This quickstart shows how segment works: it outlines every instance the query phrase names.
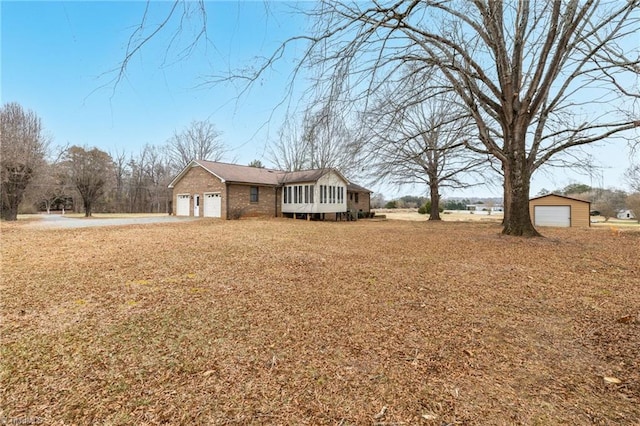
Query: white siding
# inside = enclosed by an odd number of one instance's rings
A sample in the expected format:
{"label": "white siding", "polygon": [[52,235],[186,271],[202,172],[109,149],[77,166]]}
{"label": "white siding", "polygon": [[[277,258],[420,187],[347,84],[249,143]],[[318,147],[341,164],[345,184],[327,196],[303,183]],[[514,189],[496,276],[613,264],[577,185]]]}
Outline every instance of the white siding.
{"label": "white siding", "polygon": [[[281,199],[282,213],[334,213],[347,211],[347,182],[336,173],[331,170],[315,182],[308,182],[291,184],[283,186],[283,193]],[[305,186],[313,184],[313,203],[308,202],[310,197],[305,197]],[[327,195],[332,191],[328,188],[335,188],[335,195],[325,200],[321,193],[321,188],[327,187]],[[299,193],[295,196],[295,188],[301,186],[302,201]],[[339,194],[342,194],[341,200],[337,199]],[[289,196],[289,187],[291,187],[291,196]]]}

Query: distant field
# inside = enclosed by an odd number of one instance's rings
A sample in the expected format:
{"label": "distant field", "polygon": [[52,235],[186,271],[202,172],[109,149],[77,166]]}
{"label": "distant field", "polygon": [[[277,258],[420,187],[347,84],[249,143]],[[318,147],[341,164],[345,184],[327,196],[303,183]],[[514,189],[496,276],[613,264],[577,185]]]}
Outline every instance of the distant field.
{"label": "distant field", "polygon": [[[488,222],[501,222],[503,218],[502,212],[494,212],[490,215],[483,213],[477,213],[471,214],[467,212],[451,211],[446,211],[440,214],[443,221],[464,222],[475,222],[479,221]],[[376,209],[377,214],[384,215],[391,220],[427,221],[429,216],[417,213],[417,209]],[[606,222],[604,217],[600,216],[591,217],[592,223],[592,227],[608,228],[612,227],[622,227],[625,229],[635,229],[640,230],[640,224],[635,220],[610,218]],[[544,227],[542,231],[544,234]]]}
{"label": "distant field", "polygon": [[[468,212],[446,211],[440,214],[442,221],[473,221],[498,222],[502,221],[503,217],[502,213],[495,212],[490,215],[486,214],[472,214]],[[376,209],[376,214],[385,215],[388,219],[393,220],[427,221],[430,215],[426,214],[419,214],[417,209]]]}
{"label": "distant field", "polygon": [[524,239],[501,236],[499,223],[390,221],[314,222],[275,219],[230,221],[207,220],[142,226],[51,230],[33,228],[27,223],[1,223],[0,392],[1,419],[35,419],[42,424],[171,425],[279,424],[340,425],[467,425],[640,424],[640,232],[599,229],[544,229],[545,239]]}

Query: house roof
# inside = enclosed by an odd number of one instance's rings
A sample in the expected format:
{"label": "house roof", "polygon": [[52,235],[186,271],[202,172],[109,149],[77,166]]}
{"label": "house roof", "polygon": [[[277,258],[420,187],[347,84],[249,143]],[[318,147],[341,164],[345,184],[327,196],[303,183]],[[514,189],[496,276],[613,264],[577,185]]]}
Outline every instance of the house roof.
{"label": "house roof", "polygon": [[362,192],[371,192],[364,188],[349,182],[338,170],[331,168],[316,169],[291,172],[226,163],[203,160],[192,160],[173,180],[169,185],[169,188],[173,188],[178,181],[193,167],[200,166],[223,182],[235,183],[254,184],[269,186],[278,186],[282,184],[312,182],[316,181],[326,174],[332,171],[335,173],[348,184],[348,190],[352,190]]}
{"label": "house roof", "polygon": [[319,180],[318,179],[330,171],[332,169],[313,169],[311,170],[305,170],[289,172],[282,172],[283,174],[281,179],[281,183],[285,183],[312,182]]}
{"label": "house roof", "polygon": [[530,197],[530,201],[541,199],[546,197],[553,196],[571,200],[576,201],[582,202],[590,204],[590,201],[585,200],[573,197],[571,197],[554,193],[550,193],[544,195],[531,198]]}
{"label": "house roof", "polygon": [[316,181],[326,174],[332,171],[338,175],[342,179],[346,182],[350,182],[336,169],[332,168],[324,168],[318,169],[305,170],[289,172],[282,172],[283,174],[281,179],[281,183],[286,184],[291,183],[314,182]]}
{"label": "house roof", "polygon": [[252,183],[264,185],[271,185],[275,186],[279,185],[280,176],[283,175],[281,171],[270,169],[253,167],[234,164],[201,160],[193,160],[198,164],[216,176],[220,178],[223,182]]}
{"label": "house roof", "polygon": [[188,171],[191,167],[199,166],[218,178],[223,182],[255,184],[269,186],[278,186],[283,172],[276,170],[226,163],[201,160],[192,160],[173,180],[169,185],[169,189],[173,187]]}
{"label": "house roof", "polygon": [[351,182],[349,182],[347,186],[347,191],[354,192],[363,192],[372,193],[373,191],[367,189],[361,186]]}

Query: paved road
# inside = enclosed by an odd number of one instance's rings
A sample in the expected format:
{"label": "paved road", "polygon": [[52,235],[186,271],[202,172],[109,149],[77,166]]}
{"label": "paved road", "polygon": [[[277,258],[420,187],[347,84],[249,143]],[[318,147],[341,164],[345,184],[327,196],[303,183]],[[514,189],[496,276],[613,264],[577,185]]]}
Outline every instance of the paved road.
{"label": "paved road", "polygon": [[68,229],[94,227],[132,225],[182,222],[196,220],[196,218],[190,217],[160,216],[146,217],[124,218],[76,218],[64,216],[56,214],[50,215],[43,215],[41,220],[31,222],[28,226],[36,228],[51,229]]}

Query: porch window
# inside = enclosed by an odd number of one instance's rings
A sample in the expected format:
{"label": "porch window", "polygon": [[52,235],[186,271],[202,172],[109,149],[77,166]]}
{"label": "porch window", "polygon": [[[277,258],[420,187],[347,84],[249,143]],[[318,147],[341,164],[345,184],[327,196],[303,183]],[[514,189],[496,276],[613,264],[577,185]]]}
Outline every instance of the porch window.
{"label": "porch window", "polygon": [[314,185],[310,185],[309,194],[309,203],[314,203]]}

